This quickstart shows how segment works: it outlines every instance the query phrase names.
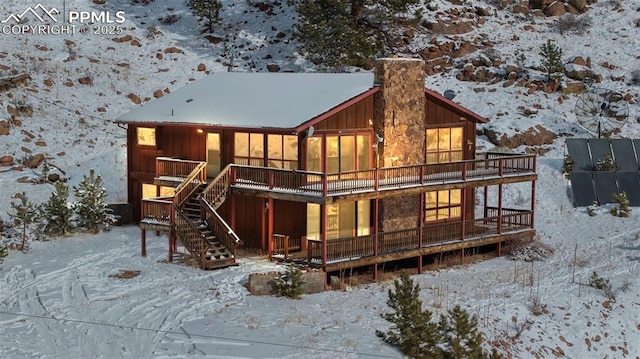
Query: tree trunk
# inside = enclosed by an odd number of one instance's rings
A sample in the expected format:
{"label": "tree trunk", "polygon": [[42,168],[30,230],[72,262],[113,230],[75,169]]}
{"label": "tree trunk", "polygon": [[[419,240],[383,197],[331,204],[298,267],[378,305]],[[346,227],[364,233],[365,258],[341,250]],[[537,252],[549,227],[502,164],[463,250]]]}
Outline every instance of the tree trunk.
{"label": "tree trunk", "polygon": [[353,23],[355,27],[357,24],[362,17],[363,12],[365,5],[365,1],[367,0],[352,0],[351,3],[351,10],[350,14],[353,19]]}

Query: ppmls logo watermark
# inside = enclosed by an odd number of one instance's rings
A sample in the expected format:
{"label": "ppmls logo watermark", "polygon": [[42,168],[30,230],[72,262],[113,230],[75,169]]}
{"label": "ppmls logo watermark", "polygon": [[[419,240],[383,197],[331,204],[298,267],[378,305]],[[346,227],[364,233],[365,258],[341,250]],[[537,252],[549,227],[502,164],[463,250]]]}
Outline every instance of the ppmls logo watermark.
{"label": "ppmls logo watermark", "polygon": [[82,11],[70,10],[63,13],[54,7],[49,8],[39,3],[37,5],[28,7],[20,12],[10,13],[4,20],[0,21],[0,34],[5,35],[14,35],[25,34],[44,35],[48,34],[57,35],[93,34],[98,35],[117,35],[121,34],[123,30],[121,26],[126,20],[124,11],[118,11],[114,12],[106,11]]}

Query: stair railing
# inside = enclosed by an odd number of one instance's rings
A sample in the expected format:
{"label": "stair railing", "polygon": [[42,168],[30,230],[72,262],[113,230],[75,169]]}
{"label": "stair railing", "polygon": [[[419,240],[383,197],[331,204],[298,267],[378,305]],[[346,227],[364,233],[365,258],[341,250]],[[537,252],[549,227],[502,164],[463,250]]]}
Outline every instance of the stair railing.
{"label": "stair railing", "polygon": [[243,242],[231,228],[207,201],[201,196],[199,200],[204,212],[204,218],[208,226],[215,234],[218,241],[231,250],[235,258],[235,249],[243,244]]}
{"label": "stair railing", "polygon": [[233,165],[229,163],[203,191],[200,198],[204,198],[207,203],[215,210],[224,202],[229,191],[232,175],[232,169]]}
{"label": "stair railing", "polygon": [[209,242],[200,231],[198,227],[176,206],[173,207],[176,213],[175,224],[175,233],[185,247],[194,257],[198,258],[202,269],[206,269],[206,254],[210,246]]}
{"label": "stair railing", "polygon": [[197,165],[185,179],[175,189],[174,193],[173,202],[177,207],[181,207],[193,194],[203,183],[206,183],[206,162],[202,162]]}

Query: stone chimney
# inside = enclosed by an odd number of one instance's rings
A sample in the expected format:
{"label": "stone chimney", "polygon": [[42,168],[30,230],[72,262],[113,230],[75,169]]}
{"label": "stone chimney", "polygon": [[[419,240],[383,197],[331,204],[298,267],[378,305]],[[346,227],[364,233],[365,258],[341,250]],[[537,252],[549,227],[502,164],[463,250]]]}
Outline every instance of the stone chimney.
{"label": "stone chimney", "polygon": [[374,111],[374,131],[383,138],[383,142],[378,145],[379,167],[385,167],[418,164],[424,162],[425,150],[425,96],[424,89],[425,80],[424,63],[421,59],[403,58],[384,58],[377,61],[375,69],[375,82],[380,84],[380,90],[376,95]]}
{"label": "stone chimney", "polygon": [[[425,80],[424,63],[421,59],[401,58],[384,58],[377,61],[375,69],[375,80],[380,86],[380,91],[375,95],[374,106],[374,130],[382,141],[377,143],[377,167],[386,167],[411,165],[424,163],[425,151]],[[409,196],[385,198],[380,200],[379,215],[379,231],[390,231],[414,228],[419,224],[420,216],[416,216],[416,209],[421,203],[419,194]]]}

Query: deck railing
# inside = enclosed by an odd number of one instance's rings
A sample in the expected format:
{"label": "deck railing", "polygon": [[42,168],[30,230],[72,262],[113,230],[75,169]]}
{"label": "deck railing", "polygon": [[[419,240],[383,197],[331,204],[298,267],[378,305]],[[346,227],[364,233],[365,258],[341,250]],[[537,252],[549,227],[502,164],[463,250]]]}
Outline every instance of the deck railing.
{"label": "deck railing", "polygon": [[384,190],[392,190],[400,188],[423,186],[431,184],[454,183],[483,180],[487,178],[535,174],[535,155],[514,155],[497,157],[487,154],[483,158],[472,160],[438,164],[424,164],[353,171],[330,174],[325,173],[239,165],[232,164],[231,170],[234,181],[233,185],[239,188],[248,188],[261,190],[294,192],[316,197],[330,196],[340,194]]}
{"label": "deck railing", "polygon": [[302,236],[295,237],[291,237],[287,235],[279,234],[273,234],[270,245],[270,259],[275,256],[282,256],[283,259],[289,259],[291,254],[299,252],[306,250],[306,237]]}
{"label": "deck railing", "polygon": [[[420,241],[420,228],[416,228],[387,232],[378,233],[377,248],[374,234],[327,240],[326,262],[333,262],[346,261],[358,258],[372,256],[376,253],[383,254],[417,249],[421,247],[430,247],[463,240],[475,240],[505,234],[518,232],[525,229],[531,229],[532,211],[507,209],[503,211],[503,215],[499,216],[461,221],[448,222],[425,225],[422,229],[422,241]],[[322,240],[309,239],[307,245],[309,263],[323,264]],[[501,217],[503,225],[501,229],[497,224]]]}
{"label": "deck railing", "polygon": [[190,173],[203,162],[197,161],[186,160],[164,157],[156,157],[156,169],[155,178],[166,178],[180,180],[184,179]]}
{"label": "deck railing", "polygon": [[236,234],[206,200],[202,197],[200,197],[200,203],[204,211],[205,220],[209,227],[215,234],[217,240],[231,250],[235,257],[235,249],[243,244],[243,243]]}
{"label": "deck railing", "polygon": [[197,227],[183,212],[176,208],[175,229],[176,234],[182,243],[194,257],[198,258],[199,262],[203,268],[206,262],[206,254],[209,247],[209,243],[206,238],[205,239]]}
{"label": "deck railing", "polygon": [[230,185],[232,180],[232,176],[231,165],[227,165],[218,175],[202,192],[201,197],[205,199],[206,202],[208,202],[214,210],[218,209],[219,207],[225,200],[229,191]]}
{"label": "deck railing", "polygon": [[173,197],[169,196],[170,197],[164,197],[146,198],[142,200],[141,217],[145,223],[150,224],[169,226],[173,223],[174,218],[173,205]]}
{"label": "deck railing", "polygon": [[181,207],[184,202],[190,198],[197,189],[199,189],[202,184],[206,183],[206,163],[202,162],[195,166],[190,173],[186,177],[181,184],[176,187],[174,197],[174,204]]}

